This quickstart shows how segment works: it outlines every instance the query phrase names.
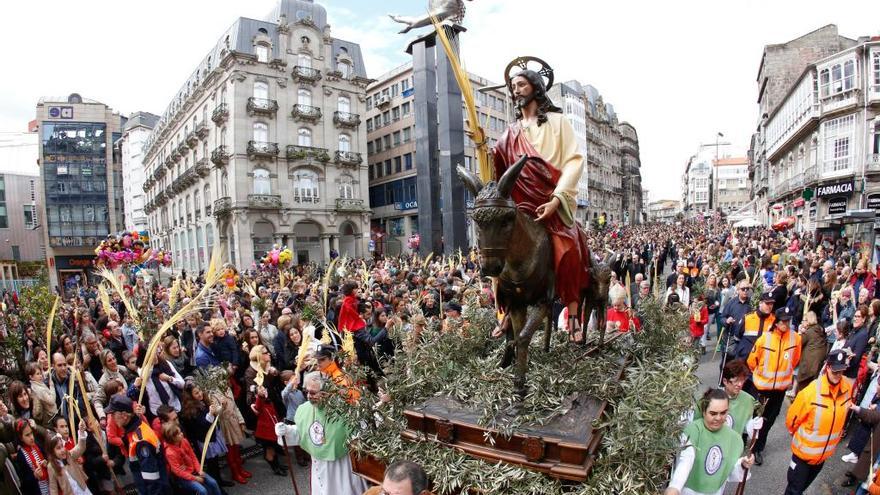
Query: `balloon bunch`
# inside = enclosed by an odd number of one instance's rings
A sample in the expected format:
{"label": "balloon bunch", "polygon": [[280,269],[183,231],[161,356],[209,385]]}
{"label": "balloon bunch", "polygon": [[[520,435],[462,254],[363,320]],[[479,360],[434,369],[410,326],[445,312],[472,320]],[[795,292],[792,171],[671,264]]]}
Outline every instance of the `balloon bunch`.
{"label": "balloon bunch", "polygon": [[223,282],[226,293],[234,292],[239,290],[238,285],[240,278],[237,271],[231,264],[227,264],[224,268],[220,278]]}
{"label": "balloon bunch", "polygon": [[153,251],[149,259],[151,265],[155,264],[156,267],[163,266],[167,267],[172,265],[172,259],[170,251],[160,250],[157,251]]}
{"label": "balloon bunch", "polygon": [[293,258],[293,253],[289,248],[285,247],[282,249],[275,245],[272,250],[268,251],[261,261],[263,268],[271,268],[275,269],[288,267]]}
{"label": "balloon bunch", "polygon": [[148,260],[151,255],[151,251],[147,246],[149,237],[146,231],[133,231],[109,236],[95,249],[96,258],[94,262],[97,267],[106,266],[113,270],[119,266],[132,265],[138,265]]}

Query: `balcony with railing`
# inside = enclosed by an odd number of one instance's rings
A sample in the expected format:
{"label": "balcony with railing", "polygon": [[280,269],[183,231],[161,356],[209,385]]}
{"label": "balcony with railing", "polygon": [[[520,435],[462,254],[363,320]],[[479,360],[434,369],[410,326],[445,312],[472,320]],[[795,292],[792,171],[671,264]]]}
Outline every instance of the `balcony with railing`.
{"label": "balcony with railing", "polygon": [[160,206],[164,205],[167,201],[168,197],[166,191],[164,190],[159,190],[154,198],[154,202],[157,207]]}
{"label": "balcony with railing", "polygon": [[230,154],[225,145],[220,145],[212,151],[211,156],[211,161],[215,166],[219,167],[227,164],[229,160]]}
{"label": "balcony with railing", "polygon": [[166,167],[171,168],[175,162],[179,160],[182,155],[180,152],[180,146],[174,148],[170,151],[169,156],[165,163]]}
{"label": "balcony with railing", "polygon": [[336,150],[334,157],[334,162],[340,165],[357,166],[361,164],[362,160],[361,153],[348,151]]}
{"label": "balcony with railing", "polygon": [[805,169],[804,174],[804,185],[808,185],[817,181],[818,179],[818,167],[814,165],[809,167]]}
{"label": "balcony with railing", "polygon": [[291,115],[294,120],[315,123],[319,121],[322,116],[322,112],[319,107],[302,104],[295,104],[292,108]]}
{"label": "balcony with railing", "polygon": [[356,211],[360,212],[365,210],[364,202],[363,199],[343,198],[336,198],[336,210],[341,211]]}
{"label": "balcony with railing", "polygon": [[199,139],[195,131],[196,130],[192,130],[186,137],[185,141],[189,148],[194,148],[197,146]]}
{"label": "balcony with railing", "polygon": [[280,209],[282,206],[280,195],[262,194],[250,194],[248,197],[248,207],[254,209]]}
{"label": "balcony with railing", "polygon": [[880,172],[880,154],[871,154],[867,155],[866,168],[866,172],[873,173]]}
{"label": "balcony with railing", "polygon": [[207,139],[209,132],[209,127],[203,120],[195,127],[195,132],[198,137],[203,140]]}
{"label": "balcony with railing", "polygon": [[329,151],[324,148],[295,145],[288,145],[286,148],[286,158],[289,160],[305,160],[310,161],[315,160],[321,162],[326,162],[330,161]]}
{"label": "balcony with railing", "polygon": [[359,114],[356,114],[347,112],[335,111],[333,121],[338,127],[345,128],[355,129],[359,126],[361,122]]}
{"label": "balcony with railing", "polygon": [[222,197],[214,201],[213,206],[213,213],[215,217],[219,217],[223,216],[227,214],[231,211],[232,207],[232,199],[229,197]]}
{"label": "balcony with railing", "polygon": [[249,115],[265,115],[274,116],[279,107],[276,100],[263,98],[249,97],[248,99],[246,108]]}
{"label": "balcony with railing", "polygon": [[229,106],[225,103],[221,103],[213,110],[211,118],[213,122],[217,125],[221,124],[227,120],[229,116]]}
{"label": "balcony with railing", "polygon": [[178,145],[176,149],[180,157],[185,157],[189,150],[189,147],[186,142],[187,141],[181,141]]}
{"label": "balcony with railing", "polygon": [[279,152],[278,144],[274,142],[256,141],[248,141],[247,150],[247,154],[249,158],[253,159],[268,158],[272,158],[277,156]]}
{"label": "balcony with railing", "polygon": [[322,78],[320,70],[302,66],[294,66],[292,70],[292,77],[295,82],[305,82],[313,84]]}
{"label": "balcony with railing", "polygon": [[798,190],[804,188],[804,173],[799,173],[792,176],[789,182],[789,187],[793,190]]}
{"label": "balcony with railing", "polygon": [[211,167],[209,163],[209,159],[207,157],[203,157],[197,161],[194,168],[196,173],[201,177],[207,177],[210,173]]}

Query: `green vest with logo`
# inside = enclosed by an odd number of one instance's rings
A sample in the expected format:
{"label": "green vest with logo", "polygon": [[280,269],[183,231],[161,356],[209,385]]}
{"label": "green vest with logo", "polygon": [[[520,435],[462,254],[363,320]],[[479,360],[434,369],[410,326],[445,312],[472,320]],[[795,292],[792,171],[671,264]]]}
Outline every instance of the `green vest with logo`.
{"label": "green vest with logo", "polygon": [[734,468],[743,451],[743,443],[740,435],[725,424],[718,432],[712,432],[707,429],[702,419],[697,419],[686,426],[684,433],[688,440],[687,446],[693,446],[696,452],[692,469],[685,485],[689,489],[701,493],[715,493],[723,487]]}
{"label": "green vest with logo", "polygon": [[298,407],[295,417],[295,421],[300,439],[300,447],[316,459],[326,461],[334,461],[348,454],[347,446],[348,430],[344,423],[338,420],[332,421],[328,419],[325,413],[310,402],[306,402]]}
{"label": "green vest with logo", "polygon": [[[735,399],[730,399],[728,416],[725,423],[738,434],[742,435],[745,431],[748,421],[753,417],[755,405],[758,403],[753,396],[741,390]],[[695,407],[694,420],[702,419],[702,415],[698,407]]]}

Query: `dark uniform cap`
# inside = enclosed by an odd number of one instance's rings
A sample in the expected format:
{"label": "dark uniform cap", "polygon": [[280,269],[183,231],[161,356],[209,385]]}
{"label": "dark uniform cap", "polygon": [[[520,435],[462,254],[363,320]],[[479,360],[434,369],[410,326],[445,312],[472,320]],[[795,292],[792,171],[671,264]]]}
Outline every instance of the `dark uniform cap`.
{"label": "dark uniform cap", "polygon": [[775,301],[775,298],[770,291],[766,291],[761,294],[761,301]]}
{"label": "dark uniform cap", "polygon": [[783,307],[776,310],[774,316],[777,321],[789,321],[793,318],[793,314],[789,307]]}
{"label": "dark uniform cap", "polygon": [[131,399],[125,396],[118,395],[114,395],[111,399],[107,408],[105,408],[105,412],[109,413],[116,412],[122,412],[133,413],[133,403]]}
{"label": "dark uniform cap", "polygon": [[455,302],[448,302],[446,306],[446,311],[455,311],[461,313],[462,309],[461,305]]}
{"label": "dark uniform cap", "polygon": [[848,352],[842,348],[831,352],[828,356],[826,361],[829,368],[833,371],[839,372],[848,368],[850,357]]}

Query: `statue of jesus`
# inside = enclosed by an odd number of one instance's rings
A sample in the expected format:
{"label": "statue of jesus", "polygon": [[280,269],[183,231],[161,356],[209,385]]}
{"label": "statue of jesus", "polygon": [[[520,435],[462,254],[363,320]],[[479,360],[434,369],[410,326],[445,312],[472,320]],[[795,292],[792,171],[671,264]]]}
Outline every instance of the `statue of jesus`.
{"label": "statue of jesus", "polygon": [[581,341],[584,335],[577,309],[581,291],[589,281],[589,260],[586,235],[578,226],[574,218],[577,188],[583,169],[583,157],[579,150],[573,129],[570,123],[548,97],[542,76],[533,70],[522,70],[508,80],[507,85],[515,106],[516,121],[510,124],[493,150],[494,176],[501,177],[506,169],[525,153],[530,157],[512,189],[511,196],[518,208],[545,225],[553,241],[556,294],[567,307],[569,316],[568,327],[575,341]]}

